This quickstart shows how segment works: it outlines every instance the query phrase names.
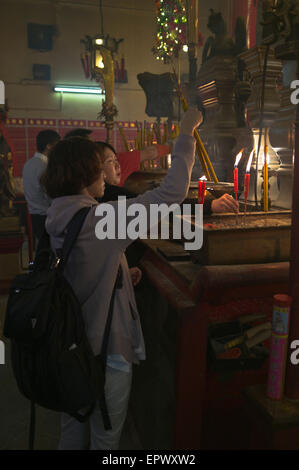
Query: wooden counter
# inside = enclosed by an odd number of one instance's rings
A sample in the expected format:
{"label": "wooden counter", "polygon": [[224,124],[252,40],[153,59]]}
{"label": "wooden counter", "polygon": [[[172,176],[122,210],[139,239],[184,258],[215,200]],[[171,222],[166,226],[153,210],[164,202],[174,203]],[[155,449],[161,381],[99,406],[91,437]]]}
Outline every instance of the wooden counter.
{"label": "wooden counter", "polygon": [[[158,391],[154,385],[150,395],[156,394],[156,400],[152,399],[152,407],[144,402],[143,406],[149,419],[156,413],[156,428],[150,432],[159,436],[159,430],[171,414],[171,402],[174,406],[173,417],[173,434],[170,439],[169,448],[181,449],[218,448],[243,448],[246,437],[246,431],[239,429],[241,417],[240,410],[246,405],[241,393],[246,387],[260,383],[266,383],[267,361],[260,369],[253,371],[244,370],[234,374],[218,374],[207,370],[207,328],[210,323],[233,320],[243,315],[265,313],[270,320],[272,316],[272,299],[274,294],[287,292],[289,269],[288,262],[253,265],[227,266],[212,266],[204,267],[193,263],[189,260],[172,261],[164,257],[161,252],[177,251],[177,258],[180,258],[181,246],[167,241],[157,240],[143,240],[143,254],[140,261],[140,265],[154,291],[146,301],[147,314],[143,313],[142,302],[140,310],[142,325],[144,329],[148,360],[136,370],[136,381],[139,397],[145,387],[148,374],[152,373],[155,378],[163,382],[169,370],[173,372],[167,384]],[[143,442],[145,448],[163,448],[163,436],[152,440],[149,431]],[[167,303],[168,312],[164,304],[160,314],[160,304],[151,304],[158,295]],[[161,403],[165,394],[165,406],[163,411]],[[171,388],[172,382],[175,389],[173,398]],[[163,348],[168,353],[162,354]],[[154,408],[161,408],[161,413]],[[159,351],[153,355],[152,350]],[[138,381],[138,375],[143,378]],[[169,433],[171,417],[168,428]]]}

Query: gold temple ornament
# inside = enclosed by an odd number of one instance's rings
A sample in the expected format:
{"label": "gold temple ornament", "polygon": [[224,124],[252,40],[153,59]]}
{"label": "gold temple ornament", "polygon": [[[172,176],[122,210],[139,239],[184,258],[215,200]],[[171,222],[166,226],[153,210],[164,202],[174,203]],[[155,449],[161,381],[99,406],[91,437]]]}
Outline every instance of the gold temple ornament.
{"label": "gold temple ornament", "polygon": [[130,150],[126,136],[124,130],[122,126],[119,126],[118,128],[122,138],[124,146],[126,151],[130,151]]}

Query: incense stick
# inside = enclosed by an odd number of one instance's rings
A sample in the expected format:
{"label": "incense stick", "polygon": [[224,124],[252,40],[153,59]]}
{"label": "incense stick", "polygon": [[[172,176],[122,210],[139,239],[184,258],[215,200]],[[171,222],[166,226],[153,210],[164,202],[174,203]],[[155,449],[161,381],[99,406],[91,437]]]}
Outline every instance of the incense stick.
{"label": "incense stick", "polygon": [[[208,167],[209,172],[213,178],[214,182],[218,183],[219,181],[217,177],[212,164],[200,137],[196,129],[194,132],[194,136],[196,140],[198,147],[201,151],[202,156],[205,161],[205,164],[203,168],[204,173],[207,170],[204,168]],[[175,76],[176,84],[174,81],[174,85],[178,94],[180,101],[181,101],[184,112],[186,112],[188,108],[188,105],[186,100],[182,92],[176,72],[174,66],[172,66],[174,75]],[[210,175],[206,175],[207,178],[210,178]]]}

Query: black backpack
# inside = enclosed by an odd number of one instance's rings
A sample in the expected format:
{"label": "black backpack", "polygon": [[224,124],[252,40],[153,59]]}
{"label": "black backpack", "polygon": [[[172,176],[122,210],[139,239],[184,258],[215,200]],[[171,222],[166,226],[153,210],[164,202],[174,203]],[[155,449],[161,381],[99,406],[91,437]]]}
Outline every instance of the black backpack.
{"label": "black backpack", "polygon": [[98,402],[102,413],[105,429],[112,429],[105,400],[104,390],[108,340],[112,318],[115,289],[121,287],[121,273],[120,269],[113,289],[100,356],[95,356],[92,351],[86,333],[80,305],[70,285],[63,274],[68,258],[90,208],[80,209],[68,225],[63,247],[55,256],[51,249],[49,237],[46,231],[39,242],[32,273],[18,275],[13,281],[10,290],[4,325],[4,335],[11,340],[11,355],[13,371],[20,392],[31,401],[31,417],[29,437],[29,448],[33,450],[35,426],[35,404],[60,412],[65,412],[82,422],[86,421]]}

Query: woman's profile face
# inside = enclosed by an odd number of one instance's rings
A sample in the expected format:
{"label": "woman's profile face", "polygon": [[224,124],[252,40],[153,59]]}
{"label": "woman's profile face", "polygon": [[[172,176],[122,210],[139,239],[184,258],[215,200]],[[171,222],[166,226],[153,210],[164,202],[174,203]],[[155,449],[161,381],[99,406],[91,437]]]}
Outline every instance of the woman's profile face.
{"label": "woman's profile face", "polygon": [[108,184],[113,185],[117,185],[120,183],[121,175],[121,171],[119,163],[115,154],[111,149],[107,148],[105,148],[104,153],[102,167],[105,174],[105,180]]}

